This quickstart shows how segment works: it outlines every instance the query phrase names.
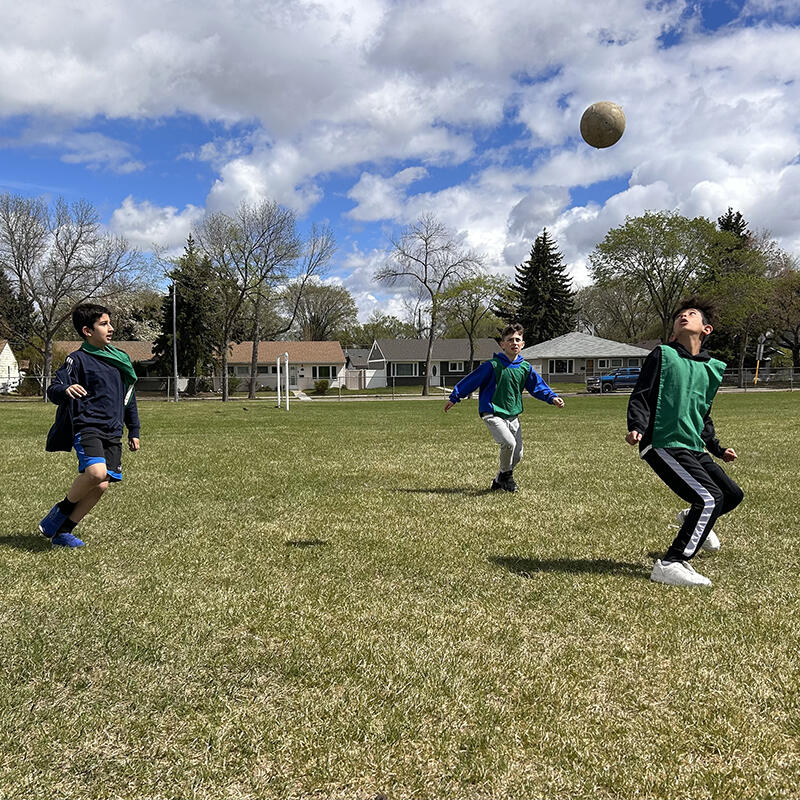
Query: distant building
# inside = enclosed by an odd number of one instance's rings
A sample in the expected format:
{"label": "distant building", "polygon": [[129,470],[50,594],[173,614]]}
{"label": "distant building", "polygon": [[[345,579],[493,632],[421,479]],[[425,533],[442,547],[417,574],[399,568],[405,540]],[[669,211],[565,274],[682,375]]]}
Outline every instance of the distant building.
{"label": "distant building", "polygon": [[0,393],[7,393],[16,389],[21,379],[19,363],[8,341],[0,338]]}
{"label": "distant building", "polygon": [[583,382],[587,376],[606,372],[619,367],[640,366],[651,350],[635,346],[597,337],[582,333],[574,332],[525,348],[521,354],[539,374],[547,375],[550,380],[578,381]]}

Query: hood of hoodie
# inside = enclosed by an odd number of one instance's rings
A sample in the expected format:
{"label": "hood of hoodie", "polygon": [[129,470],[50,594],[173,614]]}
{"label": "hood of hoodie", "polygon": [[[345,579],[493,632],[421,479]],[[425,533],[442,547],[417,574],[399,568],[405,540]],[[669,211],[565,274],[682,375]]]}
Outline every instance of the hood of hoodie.
{"label": "hood of hoodie", "polygon": [[498,359],[505,365],[516,365],[520,363],[524,360],[521,354],[517,354],[517,356],[512,360],[508,358],[504,352],[501,351],[494,354],[494,357]]}
{"label": "hood of hoodie", "polygon": [[668,345],[678,351],[678,352],[682,357],[697,361],[708,361],[712,358],[710,354],[706,349],[701,349],[698,354],[694,355],[679,342],[676,340],[668,343]]}

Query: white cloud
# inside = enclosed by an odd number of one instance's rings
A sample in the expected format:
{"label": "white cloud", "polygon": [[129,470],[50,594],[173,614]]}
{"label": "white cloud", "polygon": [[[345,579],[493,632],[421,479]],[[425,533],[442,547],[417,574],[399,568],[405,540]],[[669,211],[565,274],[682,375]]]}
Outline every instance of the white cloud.
{"label": "white cloud", "polygon": [[132,246],[149,250],[154,244],[165,249],[170,253],[180,252],[192,228],[202,218],[203,210],[195,206],[189,205],[180,213],[175,207],[160,207],[144,201],[138,203],[129,195],[112,214],[109,227],[114,233],[124,236]]}

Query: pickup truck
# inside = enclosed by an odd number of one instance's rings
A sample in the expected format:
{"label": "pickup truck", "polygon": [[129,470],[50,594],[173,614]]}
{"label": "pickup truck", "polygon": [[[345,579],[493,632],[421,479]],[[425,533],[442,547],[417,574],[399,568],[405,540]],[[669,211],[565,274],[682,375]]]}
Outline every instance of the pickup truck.
{"label": "pickup truck", "polygon": [[618,389],[633,389],[638,379],[640,372],[640,367],[626,367],[617,369],[601,376],[593,376],[586,379],[586,387],[588,392],[612,392]]}

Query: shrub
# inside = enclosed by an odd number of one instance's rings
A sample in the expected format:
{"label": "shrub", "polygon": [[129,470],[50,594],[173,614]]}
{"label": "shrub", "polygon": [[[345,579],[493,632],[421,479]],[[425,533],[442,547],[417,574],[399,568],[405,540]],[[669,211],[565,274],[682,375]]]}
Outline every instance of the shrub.
{"label": "shrub", "polygon": [[322,395],[326,393],[328,389],[329,385],[329,381],[325,379],[314,381],[314,394]]}
{"label": "shrub", "polygon": [[30,376],[22,379],[17,387],[16,392],[19,396],[24,396],[29,397],[41,395],[41,386],[39,380],[35,377]]}
{"label": "shrub", "polygon": [[241,379],[236,376],[228,376],[228,390],[230,394],[235,393],[238,389],[241,383]]}

